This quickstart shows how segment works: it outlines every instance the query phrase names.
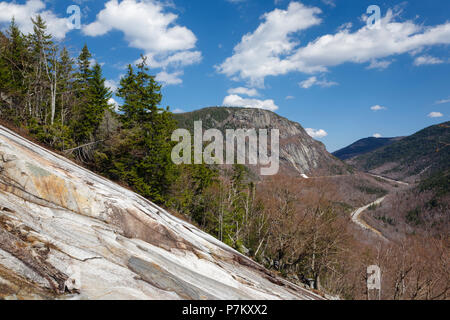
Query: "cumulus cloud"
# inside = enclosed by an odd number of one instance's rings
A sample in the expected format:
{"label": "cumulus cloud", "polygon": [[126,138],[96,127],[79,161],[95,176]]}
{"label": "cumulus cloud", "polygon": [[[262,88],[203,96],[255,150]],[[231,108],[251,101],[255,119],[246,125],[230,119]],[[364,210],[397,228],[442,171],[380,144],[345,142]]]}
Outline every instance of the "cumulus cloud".
{"label": "cumulus cloud", "polygon": [[228,90],[228,94],[245,95],[251,97],[259,96],[259,92],[255,89],[253,88],[251,89],[243,87],[239,87],[237,88],[233,88]]}
{"label": "cumulus cloud", "polygon": [[376,138],[380,138],[383,136],[379,133],[375,133],[374,135],[373,133],[373,137]]}
{"label": "cumulus cloud", "polygon": [[381,20],[381,28],[370,28],[366,25],[353,32],[346,28],[338,31],[334,34],[326,34],[302,47],[294,34],[320,24],[321,20],[318,16],[322,11],[318,8],[305,6],[297,2],[292,2],[286,10],[277,9],[264,15],[264,20],[255,31],[244,36],[241,41],[234,49],[233,55],[216,68],[221,73],[238,80],[246,80],[252,83],[263,84],[265,77],[281,75],[296,71],[309,74],[328,71],[329,68],[346,63],[370,63],[369,68],[386,68],[389,63],[386,57],[408,53],[418,52],[425,47],[444,44],[450,44],[450,22],[434,26],[427,26],[410,21],[400,21],[398,12],[389,9],[386,14]]}
{"label": "cumulus cloud", "polygon": [[445,116],[440,112],[432,112],[428,114],[428,117],[433,118],[439,118]]}
{"label": "cumulus cloud", "polygon": [[300,82],[299,85],[302,88],[307,89],[312,87],[312,86],[329,87],[339,85],[337,84],[339,83],[325,80],[319,80],[317,77],[313,76],[304,81]]}
{"label": "cumulus cloud", "polygon": [[[116,0],[111,0],[106,3],[104,8],[98,13],[95,21],[83,27],[83,31],[86,35],[95,37],[104,35],[114,30],[121,31],[131,47],[144,50],[149,65],[153,68],[162,68],[163,72],[159,75],[161,79],[165,79],[167,84],[178,84],[182,82],[177,76],[181,74],[180,68],[200,62],[203,56],[200,51],[195,50],[197,39],[193,32],[186,27],[178,25],[176,21],[178,17],[175,13],[167,12],[165,5],[161,2],[154,0],[124,0],[120,2]],[[177,71],[170,73],[165,70],[168,68],[175,68]]]}
{"label": "cumulus cloud", "polygon": [[229,95],[224,98],[223,103],[224,106],[237,107],[251,108],[268,110],[272,111],[276,111],[280,108],[276,105],[275,106],[274,100],[270,99],[267,100],[251,99],[242,98],[241,96],[237,95]]}
{"label": "cumulus cloud", "polygon": [[319,138],[317,139],[323,138],[327,136],[328,136],[328,134],[325,130],[321,129],[306,128],[305,131],[306,129],[307,134],[313,138]]}
{"label": "cumulus cloud", "polygon": [[431,65],[440,64],[444,63],[444,61],[438,58],[428,55],[423,55],[425,56],[420,56],[415,59],[414,61],[414,65],[418,66],[427,65]]}
{"label": "cumulus cloud", "polygon": [[39,0],[29,0],[24,4],[18,4],[14,2],[0,2],[0,23],[9,23],[13,17],[14,17],[17,24],[23,33],[29,33],[33,32],[33,25],[31,19],[39,15],[46,21],[49,33],[50,33],[57,39],[63,39],[72,28],[68,17],[60,18],[51,11],[46,9],[46,2]]}
{"label": "cumulus cloud", "polygon": [[281,56],[292,54],[294,49],[300,43],[291,37],[295,33],[308,28],[314,25],[318,25],[321,20],[316,16],[322,11],[318,8],[309,7],[297,2],[292,2],[286,10],[277,9],[262,16],[263,21],[254,32],[244,35],[241,41],[234,49],[234,54],[217,67],[218,72],[231,76],[238,75],[239,78],[248,80],[255,85],[262,86],[264,78],[269,75],[276,75],[283,74],[289,71],[292,67],[286,59],[282,59]]}
{"label": "cumulus cloud", "polygon": [[377,112],[375,111],[387,110],[387,108],[383,106],[377,105],[375,105],[370,108],[371,110]]}
{"label": "cumulus cloud", "polygon": [[155,80],[162,83],[162,84],[169,85],[175,85],[180,84],[182,83],[182,79],[179,77],[183,75],[183,72],[181,71],[176,72],[172,73],[169,73],[165,71],[161,71],[156,75]]}

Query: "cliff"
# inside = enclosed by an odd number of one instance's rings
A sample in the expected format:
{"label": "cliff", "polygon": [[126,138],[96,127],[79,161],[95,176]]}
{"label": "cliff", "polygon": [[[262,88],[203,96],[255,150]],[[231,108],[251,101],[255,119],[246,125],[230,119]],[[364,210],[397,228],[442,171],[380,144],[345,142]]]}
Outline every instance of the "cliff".
{"label": "cliff", "polygon": [[312,176],[319,175],[326,175],[343,174],[348,171],[348,166],[328,152],[323,144],[309,136],[300,124],[289,120],[270,111],[257,109],[241,108],[219,107],[211,107],[188,113],[174,115],[180,127],[193,131],[194,121],[202,121],[204,130],[213,128],[225,132],[226,129],[278,129],[280,133],[280,166],[291,173],[304,174]]}

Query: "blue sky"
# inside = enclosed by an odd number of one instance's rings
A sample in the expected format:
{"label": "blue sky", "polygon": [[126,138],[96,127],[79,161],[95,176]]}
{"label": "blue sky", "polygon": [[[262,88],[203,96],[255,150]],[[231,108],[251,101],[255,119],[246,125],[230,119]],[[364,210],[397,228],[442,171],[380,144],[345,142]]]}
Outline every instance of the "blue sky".
{"label": "blue sky", "polygon": [[[268,109],[299,123],[332,152],[361,138],[375,135],[386,137],[411,134],[427,126],[449,120],[450,108],[450,0],[383,1],[373,0],[305,0],[299,1],[277,0],[125,0],[95,1],[91,0],[55,1],[30,0],[26,1],[0,1],[0,23],[4,29],[13,15],[24,32],[30,31],[29,17],[40,12],[47,21],[50,30],[76,57],[85,42],[101,65],[112,89],[117,84],[127,64],[134,63],[142,53],[147,56],[152,71],[163,84],[164,104],[177,111],[190,111],[209,106],[222,105],[255,107]],[[71,30],[68,26],[67,6],[77,4],[81,10],[81,29]],[[368,27],[367,20],[373,13],[367,14],[367,9],[371,4],[380,7],[381,17],[379,28]]]}

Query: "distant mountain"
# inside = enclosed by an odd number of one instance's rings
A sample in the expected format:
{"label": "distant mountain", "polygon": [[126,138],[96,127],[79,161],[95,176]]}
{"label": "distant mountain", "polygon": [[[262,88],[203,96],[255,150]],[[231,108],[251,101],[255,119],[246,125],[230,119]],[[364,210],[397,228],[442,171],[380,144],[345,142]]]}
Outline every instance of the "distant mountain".
{"label": "distant mountain", "polygon": [[368,138],[362,139],[348,146],[333,153],[332,154],[336,157],[342,160],[346,160],[375,150],[380,148],[391,144],[402,139],[404,137],[386,138],[378,138],[370,137]]}
{"label": "distant mountain", "polygon": [[346,161],[348,163],[363,171],[368,171],[395,179],[404,179],[408,181],[424,180],[434,176],[447,176],[450,169],[450,122],[446,122],[441,124],[428,127],[410,136],[370,152],[355,157]]}
{"label": "distant mountain", "polygon": [[202,121],[204,130],[214,128],[223,132],[227,129],[279,129],[280,133],[280,166],[283,170],[287,170],[298,174],[315,175],[325,175],[342,174],[348,172],[349,167],[344,163],[330,154],[322,143],[315,140],[309,136],[300,124],[291,121],[272,112],[266,110],[242,108],[216,107],[210,107],[196,111],[174,115],[180,127],[193,131],[194,125],[194,121]]}

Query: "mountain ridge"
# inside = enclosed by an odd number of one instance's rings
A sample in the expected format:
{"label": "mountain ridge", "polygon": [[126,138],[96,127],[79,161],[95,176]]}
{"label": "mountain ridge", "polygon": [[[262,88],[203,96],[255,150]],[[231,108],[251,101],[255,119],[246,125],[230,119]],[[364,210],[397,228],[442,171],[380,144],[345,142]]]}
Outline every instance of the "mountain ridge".
{"label": "mountain ridge", "polygon": [[385,146],[391,144],[404,138],[404,137],[381,138],[370,137],[364,138],[357,141],[353,143],[348,146],[338,150],[332,153],[333,155],[342,160],[346,160],[375,150]]}
{"label": "mountain ridge", "polygon": [[327,151],[324,144],[310,137],[302,126],[298,123],[281,116],[271,111],[258,109],[227,107],[216,106],[204,108],[186,113],[175,114],[174,117],[177,120],[179,127],[193,131],[194,121],[202,121],[204,130],[214,128],[219,130],[223,133],[228,129],[279,129],[280,133],[280,162],[283,169],[293,173],[310,175],[314,176],[319,175],[323,175],[342,174],[348,172],[349,168],[343,162],[336,158]]}
{"label": "mountain ridge", "polygon": [[411,182],[424,179],[436,173],[449,171],[450,165],[450,121],[439,124],[430,126],[400,140],[365,154],[360,155],[346,161],[349,164],[354,166],[361,171],[367,171],[385,176],[389,178],[400,180],[404,179]]}

